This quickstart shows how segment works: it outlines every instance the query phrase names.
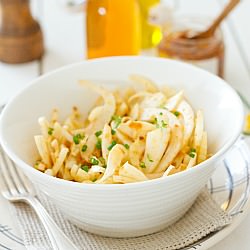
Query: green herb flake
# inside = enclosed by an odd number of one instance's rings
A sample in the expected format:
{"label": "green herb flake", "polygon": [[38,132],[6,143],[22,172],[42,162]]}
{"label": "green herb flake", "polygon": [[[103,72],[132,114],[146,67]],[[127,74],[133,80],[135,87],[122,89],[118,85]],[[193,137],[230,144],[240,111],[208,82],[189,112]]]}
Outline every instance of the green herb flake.
{"label": "green herb flake", "polygon": [[99,163],[98,159],[95,157],[91,157],[90,159],[90,163],[93,165],[98,165]]}
{"label": "green herb flake", "polygon": [[147,158],[149,162],[153,162],[153,161],[150,156],[151,155],[147,154]]}
{"label": "green herb flake", "polygon": [[90,171],[89,170],[89,167],[86,165],[82,165],[81,168],[83,170],[86,172]]}
{"label": "green herb flake", "polygon": [[54,128],[49,127],[48,130],[48,134],[51,135],[53,134]]}
{"label": "green herb flake", "polygon": [[153,121],[153,124],[157,125],[156,126],[156,128],[159,128],[158,119],[155,117]]}
{"label": "green herb flake", "polygon": [[158,124],[158,121],[156,117],[155,117],[153,121],[153,124]]}
{"label": "green herb flake", "polygon": [[114,128],[116,128],[121,124],[122,118],[122,117],[115,115],[114,116],[113,114],[112,119],[115,123]]}
{"label": "green herb flake", "polygon": [[192,158],[196,157],[195,156],[195,154],[193,153],[189,153],[189,156]]}
{"label": "green herb flake", "polygon": [[99,157],[98,159],[99,161],[102,165],[106,165],[106,162],[104,158],[103,157]]}
{"label": "green herb flake", "polygon": [[156,126],[156,128],[166,128],[167,127],[167,123],[163,120],[160,121],[156,118],[154,118],[153,124],[157,125]]}
{"label": "green herb flake", "polygon": [[94,182],[98,181],[97,180],[97,178],[95,178],[91,181]]}
{"label": "green herb flake", "polygon": [[196,154],[196,149],[192,148],[191,148],[189,152],[189,156],[192,158],[194,158]]}
{"label": "green herb flake", "polygon": [[161,123],[162,128],[166,128],[167,127],[167,123],[162,120]]}
{"label": "green herb flake", "polygon": [[146,168],[146,166],[144,162],[140,162],[140,167],[142,168]]}
{"label": "green herb flake", "polygon": [[128,149],[131,147],[127,144],[124,144],[124,146],[127,150]]}
{"label": "green herb flake", "polygon": [[34,166],[37,166],[42,162],[38,160],[36,161]]}
{"label": "green herb flake", "polygon": [[173,113],[177,118],[180,114],[180,112],[176,111],[174,111]]}
{"label": "green herb flake", "polygon": [[87,152],[86,151],[88,147],[85,143],[82,147],[81,151],[83,152]]}
{"label": "green herb flake", "polygon": [[98,131],[95,133],[96,138],[97,137],[98,137],[102,134],[102,130]]}
{"label": "green herb flake", "polygon": [[102,146],[102,142],[101,139],[98,139],[96,145],[95,145],[97,149],[99,149],[100,150]]}
{"label": "green herb flake", "polygon": [[163,114],[161,111],[160,113],[161,117]]}
{"label": "green herb flake", "polygon": [[113,129],[111,129],[111,134],[114,135],[116,134],[116,131]]}
{"label": "green herb flake", "polygon": [[116,141],[112,141],[110,145],[109,145],[107,149],[110,151],[117,143]]}
{"label": "green herb flake", "polygon": [[79,144],[81,139],[85,138],[83,137],[85,136],[81,134],[77,134],[73,136],[73,140],[75,144]]}

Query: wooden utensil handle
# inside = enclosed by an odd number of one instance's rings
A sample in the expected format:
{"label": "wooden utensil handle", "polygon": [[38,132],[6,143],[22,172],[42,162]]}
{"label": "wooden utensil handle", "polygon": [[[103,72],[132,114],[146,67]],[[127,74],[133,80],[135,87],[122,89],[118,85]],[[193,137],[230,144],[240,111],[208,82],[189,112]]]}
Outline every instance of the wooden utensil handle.
{"label": "wooden utensil handle", "polygon": [[220,16],[216,19],[211,27],[211,29],[213,29],[217,27],[221,22],[231,11],[240,1],[241,0],[231,0],[230,2],[225,8]]}
{"label": "wooden utensil handle", "polygon": [[226,6],[222,12],[216,19],[207,31],[206,30],[207,36],[208,36],[214,33],[217,28],[219,25],[224,19],[231,11],[240,1],[241,0],[231,0],[227,6]]}

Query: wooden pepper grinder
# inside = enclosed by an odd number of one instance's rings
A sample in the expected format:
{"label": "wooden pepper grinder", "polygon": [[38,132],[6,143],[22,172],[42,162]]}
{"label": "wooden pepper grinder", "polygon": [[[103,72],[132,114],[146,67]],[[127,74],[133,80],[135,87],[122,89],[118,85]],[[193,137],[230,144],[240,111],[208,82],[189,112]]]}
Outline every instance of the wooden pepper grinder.
{"label": "wooden pepper grinder", "polygon": [[43,38],[40,26],[37,21],[34,20],[31,14],[29,3],[29,0],[0,0],[0,61],[8,63],[22,63],[30,61],[41,58],[44,52],[43,42]]}

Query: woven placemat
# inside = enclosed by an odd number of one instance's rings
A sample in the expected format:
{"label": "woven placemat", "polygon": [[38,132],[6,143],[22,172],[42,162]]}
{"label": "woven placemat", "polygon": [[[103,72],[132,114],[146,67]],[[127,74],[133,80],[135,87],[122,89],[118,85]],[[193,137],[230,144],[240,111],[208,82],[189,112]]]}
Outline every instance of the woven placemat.
{"label": "woven placemat", "polygon": [[[232,218],[220,208],[212,198],[207,189],[204,189],[198,197],[193,205],[190,209],[179,221],[160,232],[145,236],[134,238],[112,238],[104,237],[88,233],[78,228],[65,219],[62,213],[58,211],[56,207],[42,194],[38,195],[39,199],[44,206],[56,222],[66,234],[80,249],[87,250],[129,250],[136,249],[151,250],[166,249],[170,250],[180,249],[194,243],[209,234],[226,225],[231,224]],[[47,250],[52,249],[49,239],[43,227],[35,213],[31,207],[22,203],[12,205],[22,232],[25,246],[29,250]]]}

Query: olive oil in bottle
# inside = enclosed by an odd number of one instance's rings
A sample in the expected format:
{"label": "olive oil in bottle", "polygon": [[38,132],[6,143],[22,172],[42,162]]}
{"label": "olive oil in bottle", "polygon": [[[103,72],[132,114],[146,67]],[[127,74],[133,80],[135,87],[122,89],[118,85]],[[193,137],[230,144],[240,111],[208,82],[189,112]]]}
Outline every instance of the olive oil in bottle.
{"label": "olive oil in bottle", "polygon": [[161,0],[138,0],[140,6],[141,18],[141,36],[142,34],[141,41],[141,48],[144,49],[149,49],[154,47],[158,45],[161,40],[162,36],[161,29],[157,26],[149,23],[149,12],[151,8],[159,4]]}

